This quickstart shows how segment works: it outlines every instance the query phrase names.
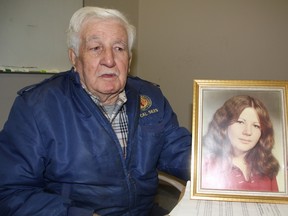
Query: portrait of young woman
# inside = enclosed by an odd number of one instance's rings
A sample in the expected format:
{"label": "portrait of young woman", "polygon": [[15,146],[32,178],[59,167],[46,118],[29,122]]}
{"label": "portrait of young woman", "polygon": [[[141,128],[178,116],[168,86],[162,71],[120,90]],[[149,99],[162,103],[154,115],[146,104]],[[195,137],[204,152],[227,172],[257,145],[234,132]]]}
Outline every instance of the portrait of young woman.
{"label": "portrait of young woman", "polygon": [[217,89],[210,87],[202,88],[197,102],[198,108],[198,129],[197,133],[199,137],[195,141],[198,146],[197,151],[193,152],[197,169],[196,176],[197,182],[194,186],[205,193],[226,194],[234,195],[255,193],[261,196],[262,191],[264,196],[268,193],[283,195],[287,194],[286,159],[287,150],[286,129],[286,116],[284,107],[283,94],[277,90],[256,89],[234,88],[221,88]]}
{"label": "portrait of young woman", "polygon": [[279,191],[276,177],[278,174],[280,166],[278,161],[272,152],[275,144],[274,133],[274,129],[267,109],[263,103],[258,99],[249,95],[237,95],[230,98],[215,112],[211,121],[208,126],[207,132],[204,136],[202,142],[203,154],[202,165],[202,187],[207,188],[231,190],[262,191],[277,192]]}

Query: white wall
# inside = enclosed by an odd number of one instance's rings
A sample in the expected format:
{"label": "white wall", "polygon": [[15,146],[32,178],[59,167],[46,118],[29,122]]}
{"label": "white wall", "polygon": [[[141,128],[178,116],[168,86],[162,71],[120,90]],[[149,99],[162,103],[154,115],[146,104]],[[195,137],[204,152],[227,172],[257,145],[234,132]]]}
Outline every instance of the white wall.
{"label": "white wall", "polygon": [[250,79],[273,80],[277,79],[288,80],[288,30],[287,26],[288,16],[288,1],[283,0],[170,0],[139,0],[138,63],[138,75],[159,84],[174,108],[182,125],[191,128],[192,86],[193,79]]}
{"label": "white wall", "polygon": [[0,12],[1,16],[0,23],[1,28],[0,33],[0,65],[22,67],[36,67],[40,69],[60,71],[70,69],[70,64],[68,58],[66,44],[66,37],[65,33],[72,15],[77,9],[83,6],[82,0],[5,0],[7,1],[0,0]]}

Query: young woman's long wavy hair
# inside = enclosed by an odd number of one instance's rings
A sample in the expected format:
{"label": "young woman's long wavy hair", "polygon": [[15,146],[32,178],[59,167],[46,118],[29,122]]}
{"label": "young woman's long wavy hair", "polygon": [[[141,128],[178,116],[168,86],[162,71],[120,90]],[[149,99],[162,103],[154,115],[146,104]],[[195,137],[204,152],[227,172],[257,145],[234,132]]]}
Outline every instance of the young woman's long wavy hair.
{"label": "young woman's long wavy hair", "polygon": [[271,122],[268,111],[261,101],[253,97],[246,95],[239,95],[231,98],[225,102],[223,106],[216,111],[211,122],[209,124],[207,133],[203,138],[203,144],[204,154],[210,155],[210,161],[212,155],[212,160],[216,161],[230,159],[227,156],[232,154],[232,146],[227,135],[227,130],[228,126],[236,122],[244,109],[250,107],[255,109],[258,115],[260,121],[261,135],[260,139],[253,149],[252,149],[247,153],[245,158],[246,162],[251,169],[253,173],[256,173],[260,175],[267,176],[271,178],[277,175],[279,170],[279,164],[276,158],[273,156],[272,151],[274,144],[274,134],[272,122]]}

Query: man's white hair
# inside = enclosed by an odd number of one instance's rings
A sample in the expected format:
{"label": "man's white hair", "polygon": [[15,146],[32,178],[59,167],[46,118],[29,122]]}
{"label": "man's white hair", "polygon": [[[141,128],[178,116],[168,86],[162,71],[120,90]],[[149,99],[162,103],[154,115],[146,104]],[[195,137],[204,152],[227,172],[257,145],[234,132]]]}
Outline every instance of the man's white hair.
{"label": "man's white hair", "polygon": [[124,14],[119,11],[114,9],[110,9],[95,7],[83,7],[76,11],[71,18],[68,29],[67,30],[67,47],[73,49],[76,55],[78,56],[80,43],[80,37],[79,33],[81,30],[82,26],[84,22],[90,19],[95,19],[107,20],[111,19],[120,21],[126,29],[128,37],[128,44],[129,54],[131,57],[132,51],[132,47],[133,47],[136,35],[136,30],[134,26],[130,24]]}

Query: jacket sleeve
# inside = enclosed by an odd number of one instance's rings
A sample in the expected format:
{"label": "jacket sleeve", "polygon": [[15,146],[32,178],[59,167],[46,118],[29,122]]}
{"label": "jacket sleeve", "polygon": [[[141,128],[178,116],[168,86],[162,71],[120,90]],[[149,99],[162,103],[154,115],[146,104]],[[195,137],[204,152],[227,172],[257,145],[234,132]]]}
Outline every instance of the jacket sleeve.
{"label": "jacket sleeve", "polygon": [[164,97],[164,116],[163,120],[165,125],[165,129],[163,138],[164,140],[164,145],[160,157],[159,162],[158,169],[180,178],[186,181],[190,179],[191,155],[191,134],[185,127],[180,127],[176,115],[173,111],[168,101]]}
{"label": "jacket sleeve", "polygon": [[24,101],[21,96],[15,100],[8,119],[0,133],[0,209],[1,215],[19,215],[58,216],[63,215],[92,216],[94,210],[90,209],[83,209],[72,206],[73,201],[60,195],[50,193],[45,190],[45,181],[48,181],[44,177],[46,160],[45,155],[45,149],[42,143],[40,130],[37,128],[37,124],[34,117],[34,114]]}

